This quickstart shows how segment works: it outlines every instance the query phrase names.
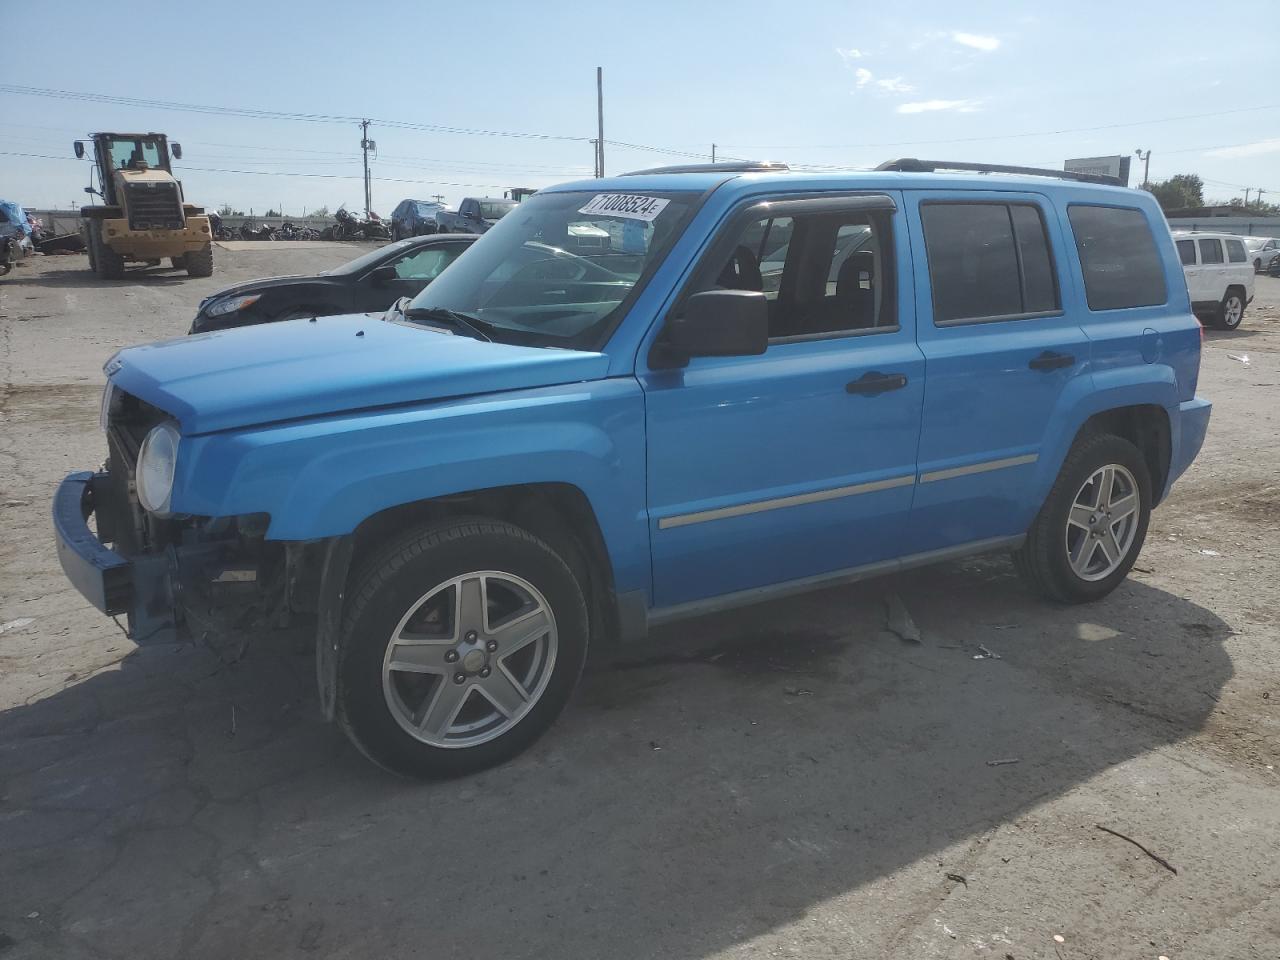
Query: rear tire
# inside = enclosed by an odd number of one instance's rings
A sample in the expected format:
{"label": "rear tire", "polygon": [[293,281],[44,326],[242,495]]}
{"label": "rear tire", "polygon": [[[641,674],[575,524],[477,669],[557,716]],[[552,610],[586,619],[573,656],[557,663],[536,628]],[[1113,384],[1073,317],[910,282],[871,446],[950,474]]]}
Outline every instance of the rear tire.
{"label": "rear tire", "polygon": [[189,252],[182,257],[189,277],[210,277],[213,272],[213,252],[212,243],[206,243],[199,250]]}
{"label": "rear tire", "polygon": [[1234,287],[1227,291],[1214,316],[1214,326],[1227,330],[1234,330],[1238,329],[1242,321],[1245,310],[1244,295]]}
{"label": "rear tire", "polygon": [[173,257],[170,258],[170,262],[173,269],[178,270],[183,270],[187,267],[185,254],[181,256]]}
{"label": "rear tire", "polygon": [[97,246],[95,260],[95,271],[100,279],[123,279],[125,271],[125,261],[123,255],[112,250],[102,235],[102,224],[97,224],[91,235],[97,238]]}
{"label": "rear tire", "polygon": [[530,746],[553,723],[575,688],[587,654],[588,620],[582,591],[570,568],[549,546],[520,528],[498,521],[472,518],[423,527],[373,553],[352,580],[338,653],[336,707],[338,721],[355,745],[375,763],[404,776],[439,778],[469,774],[512,758]]}
{"label": "rear tire", "polygon": [[1100,599],[1113,591],[1127,575],[1142,548],[1148,526],[1152,500],[1152,481],[1143,455],[1131,442],[1111,434],[1094,434],[1078,440],[1068,454],[1055,483],[1028,532],[1024,545],[1014,553],[1015,565],[1028,586],[1045,597],[1065,603],[1081,603]]}

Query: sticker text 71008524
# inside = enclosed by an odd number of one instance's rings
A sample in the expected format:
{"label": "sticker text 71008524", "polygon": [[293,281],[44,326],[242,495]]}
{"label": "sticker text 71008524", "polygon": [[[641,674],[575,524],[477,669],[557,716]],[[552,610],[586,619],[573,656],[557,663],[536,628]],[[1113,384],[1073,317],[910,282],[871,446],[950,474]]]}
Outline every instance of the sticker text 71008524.
{"label": "sticker text 71008524", "polygon": [[599,194],[592,198],[584,207],[580,208],[579,213],[589,215],[616,217],[651,222],[657,217],[669,202],[669,199],[640,195],[616,194]]}

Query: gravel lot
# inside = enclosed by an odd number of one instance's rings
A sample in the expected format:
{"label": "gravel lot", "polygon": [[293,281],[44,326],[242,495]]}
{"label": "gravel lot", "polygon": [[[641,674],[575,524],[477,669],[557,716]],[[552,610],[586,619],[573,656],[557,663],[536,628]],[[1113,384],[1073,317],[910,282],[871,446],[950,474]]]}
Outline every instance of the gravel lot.
{"label": "gravel lot", "polygon": [[[55,559],[48,516],[53,486],[67,472],[97,466],[105,450],[96,422],[102,363],[117,346],[185,333],[197,299],[237,279],[326,268],[355,255],[357,244],[251,245],[218,252],[218,273],[204,281],[156,270],[114,283],[93,279],[82,257],[36,259],[0,282],[0,880],[0,958],[525,957],[689,960],[708,957],[903,958],[1268,958],[1280,956],[1280,677],[1275,648],[1280,635],[1280,280],[1259,277],[1259,296],[1236,334],[1208,333],[1200,389],[1216,406],[1205,451],[1156,516],[1130,582],[1101,604],[1065,609],[1030,598],[1003,557],[972,560],[683,625],[629,662],[594,668],[559,725],[518,761],[468,780],[423,786],[375,770],[318,716],[311,658],[285,639],[261,637],[234,666],[202,646],[137,649],[68,586]],[[921,645],[906,644],[884,629],[886,596],[897,592],[924,633]],[[1097,824],[1130,836],[1177,869],[1172,871]]]}

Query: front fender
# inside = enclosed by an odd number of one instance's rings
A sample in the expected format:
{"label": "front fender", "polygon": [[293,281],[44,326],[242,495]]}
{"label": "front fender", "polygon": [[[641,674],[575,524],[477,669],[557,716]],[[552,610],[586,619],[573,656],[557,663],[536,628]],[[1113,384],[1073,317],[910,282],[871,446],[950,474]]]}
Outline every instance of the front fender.
{"label": "front fender", "polygon": [[1140,367],[1127,367],[1108,370],[1094,370],[1091,377],[1078,378],[1063,392],[1048,429],[1042,455],[1037,462],[1035,505],[1041,504],[1047,496],[1077,435],[1086,422],[1095,415],[1119,408],[1154,405],[1163,408],[1170,423],[1172,445],[1177,449],[1178,438],[1175,434],[1181,418],[1174,416],[1179,406],[1178,387],[1173,369],[1164,364],[1151,364]]}
{"label": "front fender", "polygon": [[649,551],[644,501],[644,430],[642,393],[634,378],[617,378],[280,424],[188,438],[182,444],[172,503],[175,512],[217,517],[269,513],[268,539],[296,541],[328,538],[350,533],[365,519],[386,509],[426,499],[501,486],[547,482],[571,484],[581,490],[592,506],[613,564],[617,590],[648,589]]}

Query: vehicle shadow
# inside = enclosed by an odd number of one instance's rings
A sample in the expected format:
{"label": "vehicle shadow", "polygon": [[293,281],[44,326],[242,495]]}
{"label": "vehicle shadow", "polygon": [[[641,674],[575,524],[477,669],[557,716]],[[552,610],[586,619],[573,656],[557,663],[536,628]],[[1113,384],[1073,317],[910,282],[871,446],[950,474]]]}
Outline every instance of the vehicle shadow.
{"label": "vehicle shadow", "polygon": [[[58,955],[249,957],[418,955],[484,957],[700,958],[750,941],[956,844],[985,837],[1114,765],[1191,736],[1202,727],[1232,669],[1223,644],[1231,629],[1211,611],[1137,581],[1101,603],[1064,609],[1029,597],[1000,558],[978,559],[686,623],[612,664],[595,667],[557,727],[521,759],[466,780],[420,785],[380,773],[318,719],[310,658],[260,641],[233,667],[200,648],[151,648],[47,698],[0,714],[0,754],[5,812],[0,823],[0,930]],[[922,643],[907,643],[884,629],[886,596],[898,594],[922,631]],[[938,886],[907,893],[935,904],[948,867],[927,862]]]}
{"label": "vehicle shadow", "polygon": [[188,280],[185,270],[176,270],[168,266],[146,267],[128,267],[120,280],[102,280],[90,271],[86,259],[79,268],[57,268],[21,275],[15,272],[4,278],[3,283],[6,287],[36,286],[57,288],[64,287],[74,287],[80,289],[96,289],[119,288],[130,283],[154,284],[163,286],[182,283]]}
{"label": "vehicle shadow", "polygon": [[1212,328],[1205,328],[1204,333],[1207,341],[1246,339],[1261,335],[1268,332],[1262,329],[1239,328],[1235,330],[1223,330]]}

